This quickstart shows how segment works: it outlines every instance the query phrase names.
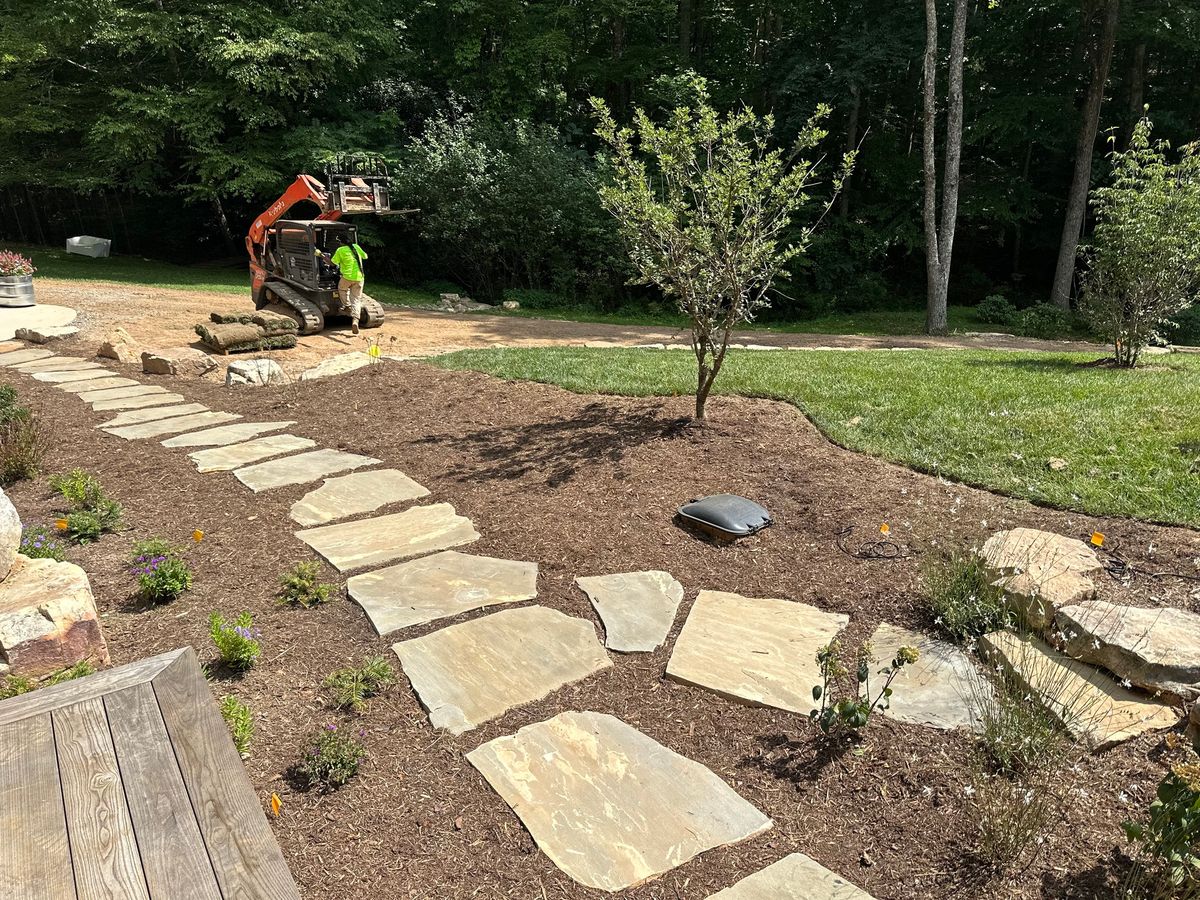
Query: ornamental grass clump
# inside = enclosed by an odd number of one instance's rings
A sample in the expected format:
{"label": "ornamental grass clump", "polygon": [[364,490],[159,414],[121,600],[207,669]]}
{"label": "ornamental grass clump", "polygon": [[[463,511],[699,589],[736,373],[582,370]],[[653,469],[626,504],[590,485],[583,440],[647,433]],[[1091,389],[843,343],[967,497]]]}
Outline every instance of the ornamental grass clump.
{"label": "ornamental grass clump", "polygon": [[82,469],[75,469],[65,475],[52,475],[49,480],[50,487],[62,496],[68,505],[64,519],[60,520],[59,528],[77,543],[86,543],[98,540],[102,534],[115,531],[121,524],[123,511],[119,503],[107,497],[99,481]]}
{"label": "ornamental grass clump", "polygon": [[1005,603],[1002,589],[995,585],[982,560],[974,553],[957,553],[949,555],[932,556],[924,566],[922,575],[926,591],[924,601],[935,626],[956,642],[970,644],[974,639],[1002,628],[1009,624],[1011,617]]}
{"label": "ornamental grass clump", "polygon": [[46,558],[61,562],[65,560],[65,547],[60,541],[56,540],[49,528],[42,525],[33,525],[23,527],[18,552],[30,559]]}
{"label": "ornamental grass clump", "polygon": [[810,712],[810,720],[816,723],[825,735],[831,735],[844,729],[858,733],[865,729],[873,711],[888,709],[893,691],[891,684],[904,666],[915,663],[919,657],[919,649],[909,646],[901,646],[889,665],[876,672],[883,677],[883,685],[872,700],[871,693],[871,670],[877,664],[870,641],[863,642],[856,655],[855,686],[853,693],[843,693],[843,684],[849,672],[845,662],[843,644],[836,638],[818,652],[816,657],[822,678],[822,684],[814,686],[812,692],[813,699],[820,702],[820,709]]}
{"label": "ornamental grass clump", "polygon": [[352,735],[332,723],[310,734],[306,740],[302,757],[296,768],[297,773],[309,787],[318,787],[328,790],[342,786],[357,774],[366,754],[362,744]]}
{"label": "ornamental grass clump", "polygon": [[41,472],[43,458],[50,445],[49,434],[30,409],[18,404],[16,392],[11,386],[0,386],[0,484],[6,486],[16,482],[37,477]]}
{"label": "ornamental grass clump", "polygon": [[306,608],[312,608],[329,601],[333,585],[319,582],[320,564],[315,561],[303,561],[279,577],[280,590],[278,595],[281,603]]}
{"label": "ornamental grass clump", "polygon": [[362,667],[341,669],[333,672],[324,681],[322,686],[329,691],[336,706],[360,712],[365,708],[367,699],[375,695],[395,681],[395,671],[383,656],[375,656],[368,659]]}
{"label": "ornamental grass clump", "polygon": [[154,603],[167,603],[175,600],[192,587],[193,575],[178,549],[159,538],[135,543],[131,560],[131,573],[137,578],[140,597]]}
{"label": "ornamental grass clump", "polygon": [[218,651],[220,664],[236,671],[245,671],[253,667],[261,654],[260,630],[254,627],[250,613],[244,612],[238,615],[231,623],[217,612],[213,612],[210,618],[210,636]]}

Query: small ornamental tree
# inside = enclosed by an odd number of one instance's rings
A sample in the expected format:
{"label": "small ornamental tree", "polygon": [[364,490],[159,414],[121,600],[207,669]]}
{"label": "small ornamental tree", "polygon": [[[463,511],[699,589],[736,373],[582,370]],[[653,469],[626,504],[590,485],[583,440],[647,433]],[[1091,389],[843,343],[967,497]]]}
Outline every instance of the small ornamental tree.
{"label": "small ornamental tree", "polygon": [[1117,366],[1134,367],[1142,350],[1172,318],[1190,307],[1200,296],[1200,145],[1184,146],[1176,162],[1169,161],[1167,142],[1152,142],[1152,123],[1144,117],[1135,128],[1128,149],[1110,153],[1113,171],[1111,185],[1094,190],[1092,200],[1096,222],[1092,243],[1085,250],[1087,267],[1080,307],[1098,334],[1113,343]]}
{"label": "small ornamental tree", "polygon": [[[600,188],[601,202],[617,218],[637,272],[636,283],[658,286],[690,321],[692,346],[698,365],[695,418],[704,421],[706,402],[722,366],[732,330],[769,305],[768,290],[790,260],[806,250],[817,223],[789,231],[793,214],[809,202],[808,190],[814,185],[816,163],[800,157],[826,135],[817,125],[829,110],[822,106],[802,131],[791,153],[768,146],[774,120],[743,107],[722,117],[710,106],[702,78],[695,81],[695,106],[677,106],[663,125],[656,124],[644,110],[636,109],[631,127],[619,127],[604,101],[590,99],[598,124],[596,132],[610,152],[611,181]],[[835,195],[853,163],[854,153],[849,153],[833,184]]]}

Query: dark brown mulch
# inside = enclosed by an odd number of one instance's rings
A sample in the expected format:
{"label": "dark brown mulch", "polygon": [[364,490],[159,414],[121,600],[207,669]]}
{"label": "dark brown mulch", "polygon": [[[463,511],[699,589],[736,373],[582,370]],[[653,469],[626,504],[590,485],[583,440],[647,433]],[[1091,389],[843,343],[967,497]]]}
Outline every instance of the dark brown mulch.
{"label": "dark brown mulch", "polygon": [[[283,609],[272,599],[280,572],[308,555],[286,514],[304,487],[253,496],[229,475],[198,475],[183,453],[149,442],[127,443],[91,428],[103,419],[73,397],[0,369],[0,381],[15,384],[55,432],[49,471],[81,466],[95,473],[126,509],[129,530],[71,553],[91,574],[114,664],[189,644],[210,659],[209,611],[251,611],[263,633],[263,661],[242,678],[215,678],[215,694],[234,693],[254,708],[256,732],[248,771],[263,801],[276,790],[285,803],[274,830],[305,896],[316,898],[593,898],[605,895],[577,886],[554,866],[462,755],[479,744],[570,708],[613,713],[671,748],[712,768],[776,821],[772,831],[742,845],[716,850],[624,895],[639,900],[697,900],[798,849],[885,900],[925,897],[1090,897],[1100,895],[1121,838],[1118,824],[1150,801],[1161,765],[1148,757],[1162,739],[1150,735],[1090,760],[1061,787],[1077,799],[1070,817],[1047,835],[1037,860],[1013,875],[989,878],[969,858],[972,824],[966,810],[966,739],[882,720],[863,746],[839,755],[823,754],[804,720],[778,711],[748,708],[662,679],[668,652],[615,656],[612,668],[457,738],[433,732],[406,682],[374,701],[360,718],[330,711],[318,686],[328,671],[389,650],[354,603],[340,601],[312,611]],[[234,389],[194,380],[176,385],[189,399],[254,418],[297,418],[295,432],[327,445],[370,454],[404,470],[476,522],[484,537],[470,551],[540,563],[540,603],[595,621],[589,602],[571,583],[576,575],[658,568],[670,570],[689,590],[673,638],[699,588],[794,599],[850,615],[852,642],[884,620],[928,629],[919,601],[921,556],[938,548],[972,546],[995,530],[1024,523],[1082,537],[1101,530],[1129,562],[1159,571],[1194,571],[1200,538],[1195,532],[1049,510],[931,478],[831,446],[790,406],[719,398],[707,429],[687,425],[687,399],[633,400],[576,396],[554,388],[391,362],[337,378],[282,387]],[[362,732],[371,757],[359,779],[330,795],[299,791],[286,775],[309,728],[345,719]],[[768,506],[778,523],[755,538],[727,547],[701,541],[672,523],[672,511],[687,499],[714,492],[741,493]],[[134,599],[126,561],[131,541],[154,535],[188,545],[197,587],[173,605],[149,609]],[[1184,582],[1137,579],[1128,588],[1106,581],[1103,594],[1145,604],[1198,605]],[[869,561],[838,549],[840,532],[848,550],[876,537],[882,521],[912,557]],[[54,504],[43,479],[9,492],[27,521],[52,519]],[[448,623],[404,632],[410,638]],[[207,536],[191,546],[194,528]]]}

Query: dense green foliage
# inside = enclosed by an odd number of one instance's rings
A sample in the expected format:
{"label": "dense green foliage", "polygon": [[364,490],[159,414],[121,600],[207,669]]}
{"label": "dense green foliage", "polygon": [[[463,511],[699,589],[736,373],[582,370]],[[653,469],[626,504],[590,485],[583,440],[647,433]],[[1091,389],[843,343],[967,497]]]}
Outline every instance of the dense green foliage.
{"label": "dense green foliage", "polygon": [[[918,469],[1038,502],[1099,515],[1120,515],[1200,527],[1200,447],[1194,419],[1179,412],[1190,408],[1200,387],[1200,357],[1180,354],[1157,366],[1127,371],[1094,368],[1094,355],[933,350],[904,353],[886,351],[730,352],[715,393],[771,398],[794,403],[837,443]],[[582,393],[608,393],[632,396],[681,396],[694,392],[696,375],[692,353],[683,351],[556,349],[464,351],[432,360],[437,365],[554,384]],[[1056,456],[1068,462],[1066,469],[1051,470],[1047,462]],[[721,418],[720,403],[713,403],[712,416]]]}

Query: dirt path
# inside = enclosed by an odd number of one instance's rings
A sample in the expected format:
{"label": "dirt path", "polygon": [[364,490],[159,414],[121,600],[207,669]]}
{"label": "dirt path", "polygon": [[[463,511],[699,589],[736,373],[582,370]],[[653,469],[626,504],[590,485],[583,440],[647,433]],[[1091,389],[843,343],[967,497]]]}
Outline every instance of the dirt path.
{"label": "dirt path", "polygon": [[[301,339],[296,349],[271,353],[288,371],[304,369],[328,357],[353,350],[365,350],[371,341],[378,340],[385,355],[426,356],[464,349],[506,346],[629,346],[654,343],[687,343],[687,333],[662,327],[616,325],[508,317],[486,314],[453,314],[389,306],[384,327],[354,336],[347,330],[335,329]],[[113,327],[121,326],[146,347],[179,346],[195,342],[194,325],[207,319],[210,311],[235,312],[250,310],[249,297],[226,293],[190,291],[105,282],[45,281],[38,284],[39,301],[73,307],[80,312],[81,342],[98,344]],[[754,331],[739,334],[738,342],[776,347],[860,349],[908,348],[1099,351],[1098,346],[1082,342],[1042,341],[999,334],[882,337],[853,335],[785,334]]]}

